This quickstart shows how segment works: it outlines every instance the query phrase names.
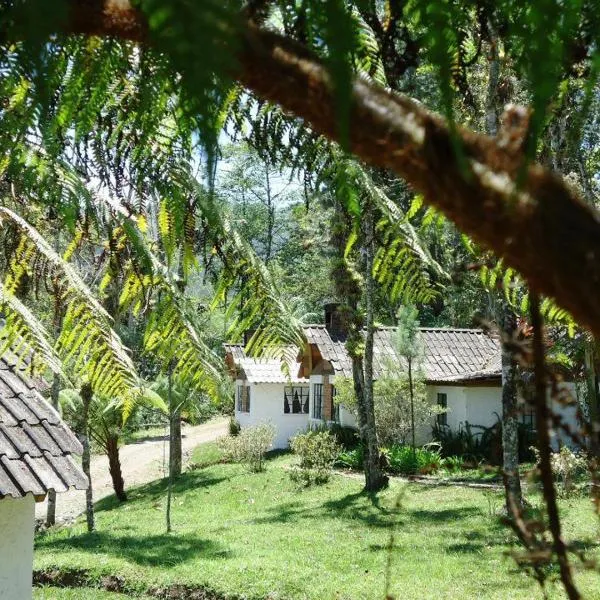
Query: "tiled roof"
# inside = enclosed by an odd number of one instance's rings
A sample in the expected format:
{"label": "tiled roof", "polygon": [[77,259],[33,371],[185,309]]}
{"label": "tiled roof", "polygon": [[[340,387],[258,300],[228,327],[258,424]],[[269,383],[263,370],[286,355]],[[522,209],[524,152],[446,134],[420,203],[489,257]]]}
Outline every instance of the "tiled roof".
{"label": "tiled roof", "polygon": [[[499,342],[479,329],[420,328],[420,338],[423,351],[422,366],[427,382],[457,382],[501,376],[500,359],[501,351]],[[308,342],[317,346],[322,357],[330,363],[337,374],[352,377],[351,362],[345,348],[345,337],[333,335],[322,325],[308,325],[304,329]],[[379,377],[389,363],[403,363],[402,359],[397,356],[393,346],[392,334],[395,328],[391,327],[381,327],[376,330],[374,337],[374,376]]]}
{"label": "tiled roof", "polygon": [[[225,345],[226,352],[230,354],[237,368],[242,370],[249,383],[308,383],[308,379],[298,377],[299,365],[296,361],[297,349],[293,348],[289,348],[285,353],[289,358],[284,361],[273,358],[255,358],[247,357],[244,351],[244,347],[240,345]],[[287,365],[287,374],[283,365]]]}
{"label": "tiled roof", "polygon": [[79,489],[87,489],[87,479],[81,469],[72,458],[72,454],[81,454],[82,450],[80,443],[64,423],[56,411],[46,402],[37,389],[20,369],[4,357],[0,359],[0,499],[4,496],[21,497],[31,493],[36,496],[44,496],[50,489],[60,493],[72,487]]}

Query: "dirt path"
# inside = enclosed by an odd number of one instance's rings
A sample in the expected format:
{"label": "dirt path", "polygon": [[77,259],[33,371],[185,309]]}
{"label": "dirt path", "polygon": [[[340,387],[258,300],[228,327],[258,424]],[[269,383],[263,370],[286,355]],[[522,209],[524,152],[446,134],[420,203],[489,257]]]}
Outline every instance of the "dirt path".
{"label": "dirt path", "polygon": [[[165,476],[164,464],[168,457],[168,441],[161,437],[129,444],[121,448],[120,452],[124,480],[127,488],[132,486],[149,482]],[[182,444],[185,463],[193,449],[199,444],[203,442],[211,441],[227,433],[227,419],[219,419],[197,426],[184,426]],[[91,463],[91,467],[93,486],[94,502],[113,493],[108,467],[108,461],[106,455],[93,455]],[[85,491],[71,490],[57,496],[57,521],[63,522],[72,520],[85,511]],[[46,502],[36,504],[36,518],[45,520],[46,512]]]}

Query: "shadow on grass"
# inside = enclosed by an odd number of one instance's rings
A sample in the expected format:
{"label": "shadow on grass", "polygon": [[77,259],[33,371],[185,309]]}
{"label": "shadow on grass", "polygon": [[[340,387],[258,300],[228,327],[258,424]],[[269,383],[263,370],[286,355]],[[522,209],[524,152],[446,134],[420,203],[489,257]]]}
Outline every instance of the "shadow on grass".
{"label": "shadow on grass", "polygon": [[255,520],[256,523],[293,523],[303,519],[315,520],[314,519],[337,521],[341,518],[362,523],[369,527],[387,528],[395,522],[395,518],[399,513],[390,508],[382,506],[377,495],[363,491],[349,494],[339,499],[326,501],[319,508],[312,505],[306,506],[297,501],[285,503],[268,509],[269,515]]}
{"label": "shadow on grass", "polygon": [[476,516],[479,517],[482,515],[482,510],[477,507],[459,507],[461,508],[434,510],[412,510],[407,513],[410,518],[419,521],[433,523],[437,523],[453,521],[465,519]]}
{"label": "shadow on grass", "polygon": [[183,535],[172,534],[152,535],[115,535],[108,532],[94,532],[59,539],[43,538],[36,543],[36,547],[57,552],[76,549],[96,555],[105,555],[119,557],[143,566],[158,567],[173,566],[201,556],[206,559],[222,559],[231,557],[231,552],[225,549],[217,542],[200,538],[194,535],[187,534]]}
{"label": "shadow on grass", "polygon": [[[129,498],[126,502],[120,502],[114,495],[108,496],[96,502],[94,506],[96,511],[108,511],[123,505],[133,504],[138,501],[156,500],[160,500],[164,498],[167,491],[168,483],[168,478],[164,478],[126,490]],[[180,494],[189,490],[206,488],[220,483],[229,478],[223,477],[214,477],[201,470],[186,473],[173,481],[172,489],[174,494]]]}

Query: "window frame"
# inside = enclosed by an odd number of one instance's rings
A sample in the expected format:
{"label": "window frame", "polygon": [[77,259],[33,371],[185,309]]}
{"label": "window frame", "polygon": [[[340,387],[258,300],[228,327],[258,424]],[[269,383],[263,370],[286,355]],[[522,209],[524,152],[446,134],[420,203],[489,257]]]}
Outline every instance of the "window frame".
{"label": "window frame", "polygon": [[[312,418],[314,419],[323,420],[324,404],[324,383],[314,383],[313,387]],[[316,410],[318,405],[318,409],[319,407],[318,416]]]}
{"label": "window frame", "polygon": [[438,392],[436,402],[437,406],[444,408],[446,411],[436,415],[436,421],[438,426],[448,426],[448,421],[447,417],[448,415],[447,411],[448,405],[448,397],[447,393],[442,392]]}
{"label": "window frame", "polygon": [[[250,389],[251,389],[249,385],[239,384],[237,385],[236,400],[236,411],[242,413],[250,413],[250,400],[251,396]],[[247,389],[245,403],[244,400],[244,389]]]}
{"label": "window frame", "polygon": [[[288,414],[293,415],[305,415],[309,414],[310,408],[310,385],[306,384],[298,385],[300,384],[293,385],[284,386],[284,395],[283,399],[284,407],[283,411],[286,416]],[[300,397],[299,399],[300,403],[300,411],[294,411],[294,394],[299,391]]]}

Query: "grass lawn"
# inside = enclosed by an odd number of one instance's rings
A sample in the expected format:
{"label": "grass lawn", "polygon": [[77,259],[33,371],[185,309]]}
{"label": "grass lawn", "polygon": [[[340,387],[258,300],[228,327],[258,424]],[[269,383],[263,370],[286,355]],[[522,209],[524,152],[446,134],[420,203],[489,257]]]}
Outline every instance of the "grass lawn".
{"label": "grass lawn", "polygon": [[[203,585],[225,594],[272,600],[383,599],[387,559],[391,556],[390,593],[401,599],[472,599],[543,598],[535,583],[514,568],[514,562],[504,554],[511,549],[512,534],[489,512],[502,506],[501,494],[477,489],[394,483],[374,501],[361,492],[362,479],[336,475],[326,486],[301,489],[292,483],[285,468],[291,457],[283,455],[269,461],[266,473],[250,474],[241,465],[217,464],[186,474],[176,482],[173,507],[174,532],[167,536],[164,523],[165,485],[164,480],[130,490],[130,501],[119,507],[112,497],[97,503],[97,533],[87,534],[83,523],[44,534],[36,539],[35,569],[53,566],[89,569],[92,573],[123,576],[133,590],[172,584]],[[589,547],[594,548],[598,539],[598,523],[587,498],[562,501],[566,537],[589,538]],[[576,576],[586,598],[600,598],[600,576],[585,572]],[[394,549],[389,556],[390,528],[395,525]],[[563,597],[555,586],[550,591],[550,598]],[[393,508],[400,495],[400,510]]]}
{"label": "grass lawn", "polygon": [[129,597],[121,594],[109,592],[88,588],[70,589],[50,587],[34,588],[33,600],[122,600]]}

